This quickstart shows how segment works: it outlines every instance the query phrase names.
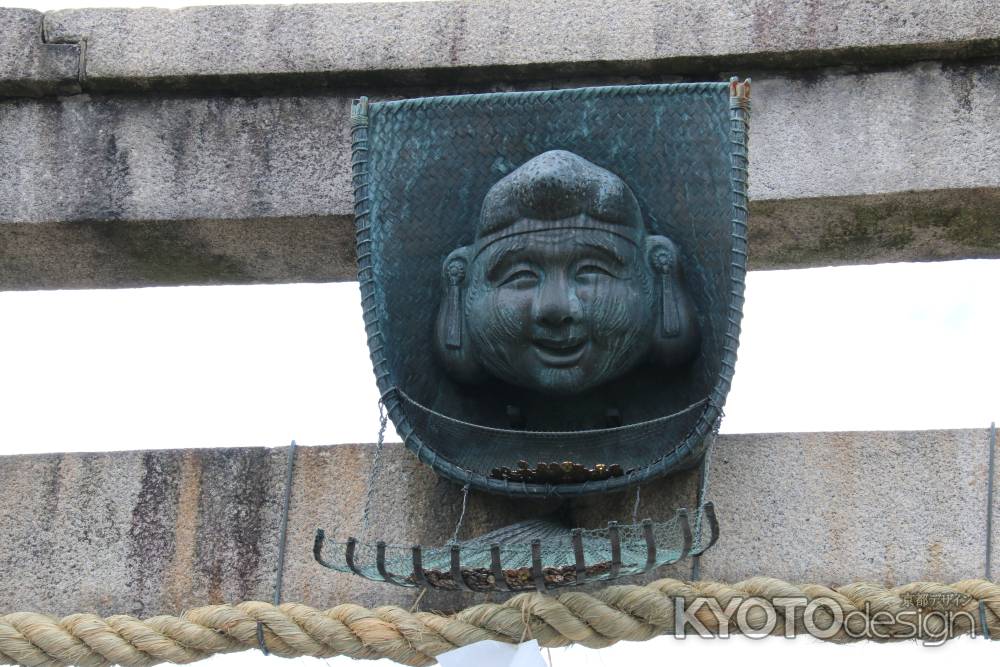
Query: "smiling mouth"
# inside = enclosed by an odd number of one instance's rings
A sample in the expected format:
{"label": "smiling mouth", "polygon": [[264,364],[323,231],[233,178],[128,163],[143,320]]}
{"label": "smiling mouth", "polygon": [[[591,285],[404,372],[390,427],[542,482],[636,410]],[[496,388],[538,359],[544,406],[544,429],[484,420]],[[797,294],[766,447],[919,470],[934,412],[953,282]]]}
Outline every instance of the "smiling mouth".
{"label": "smiling mouth", "polygon": [[536,354],[545,365],[556,367],[563,367],[572,366],[580,361],[589,343],[585,340],[568,340],[564,341],[544,340],[534,340],[533,344]]}

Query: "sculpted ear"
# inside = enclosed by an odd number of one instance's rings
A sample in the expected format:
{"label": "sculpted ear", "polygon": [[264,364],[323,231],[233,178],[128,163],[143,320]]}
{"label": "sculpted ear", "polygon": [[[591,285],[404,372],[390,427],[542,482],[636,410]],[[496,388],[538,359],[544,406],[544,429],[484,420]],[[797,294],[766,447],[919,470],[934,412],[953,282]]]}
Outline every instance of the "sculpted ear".
{"label": "sculpted ear", "polygon": [[700,342],[700,334],[693,306],[685,288],[678,249],[668,237],[652,235],[646,238],[646,256],[654,277],[658,303],[657,314],[653,337],[652,354],[658,362],[670,366],[682,363],[690,359],[698,349]]}
{"label": "sculpted ear", "polygon": [[462,382],[471,383],[481,381],[484,377],[484,373],[477,361],[466,331],[464,312],[464,300],[467,275],[472,255],[472,246],[465,246],[452,251],[445,259],[442,266],[442,276],[443,298],[439,307],[435,325],[435,348],[448,373],[455,379]]}

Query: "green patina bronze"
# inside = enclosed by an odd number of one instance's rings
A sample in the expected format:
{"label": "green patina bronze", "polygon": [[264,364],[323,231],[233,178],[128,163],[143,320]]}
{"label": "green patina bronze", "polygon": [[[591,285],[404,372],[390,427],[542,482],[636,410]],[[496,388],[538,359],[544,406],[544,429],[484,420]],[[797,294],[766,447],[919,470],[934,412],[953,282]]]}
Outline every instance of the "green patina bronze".
{"label": "green patina bronze", "polygon": [[353,106],[353,164],[360,284],[374,369],[387,411],[407,446],[441,475],[483,491],[528,496],[569,496],[612,490],[697,463],[721,414],[735,363],[746,262],[746,147],[748,84],[722,83],[631,86],[427,98],[375,103],[362,99]]}

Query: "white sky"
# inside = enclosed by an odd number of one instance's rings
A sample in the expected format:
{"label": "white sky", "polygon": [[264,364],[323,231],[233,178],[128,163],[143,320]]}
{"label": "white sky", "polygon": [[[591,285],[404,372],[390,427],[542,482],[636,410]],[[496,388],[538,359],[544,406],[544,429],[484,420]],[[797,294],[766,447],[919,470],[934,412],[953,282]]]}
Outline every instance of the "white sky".
{"label": "white sky", "polygon": [[[294,437],[303,446],[373,441],[377,430],[377,393],[365,343],[357,283],[260,286],[197,287],[78,291],[0,292],[0,308],[7,325],[0,329],[0,362],[6,381],[0,384],[0,405],[6,406],[0,432],[7,453],[285,444]],[[930,264],[902,264],[750,273],[738,365],[723,427],[724,432],[871,430],[984,427],[1000,413],[1000,357],[995,350],[1000,321],[1000,261],[970,260]]]}
{"label": "white sky", "polygon": [[[293,437],[304,445],[373,441],[377,426],[376,391],[364,339],[356,283],[341,284],[0,293],[0,369],[4,369],[0,389],[0,448],[6,453],[255,445],[285,446]],[[750,273],[738,366],[723,428],[725,432],[868,430],[983,427],[1000,415],[998,333],[1000,325],[1000,260]],[[948,660],[986,661],[986,642],[964,638],[931,650],[915,644],[833,646],[813,640],[661,640],[594,651],[577,647],[551,651],[556,667],[739,661],[749,665],[834,664],[842,661],[928,665]],[[178,7],[196,4],[239,4],[231,2],[39,2],[0,0],[4,6],[46,10],[89,5]],[[205,665],[272,665],[273,661],[253,652],[215,658]],[[297,663],[345,665],[351,661],[299,659]]]}

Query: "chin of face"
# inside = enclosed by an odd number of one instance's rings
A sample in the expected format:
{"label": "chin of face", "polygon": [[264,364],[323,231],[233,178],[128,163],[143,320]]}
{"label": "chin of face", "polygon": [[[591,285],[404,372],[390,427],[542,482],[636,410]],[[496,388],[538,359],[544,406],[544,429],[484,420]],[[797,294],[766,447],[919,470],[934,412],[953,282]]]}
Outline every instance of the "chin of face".
{"label": "chin of face", "polygon": [[565,368],[536,367],[531,369],[517,377],[505,378],[509,383],[545,394],[556,396],[570,396],[582,393],[602,385],[621,374],[597,374],[589,373],[587,369],[579,367]]}

